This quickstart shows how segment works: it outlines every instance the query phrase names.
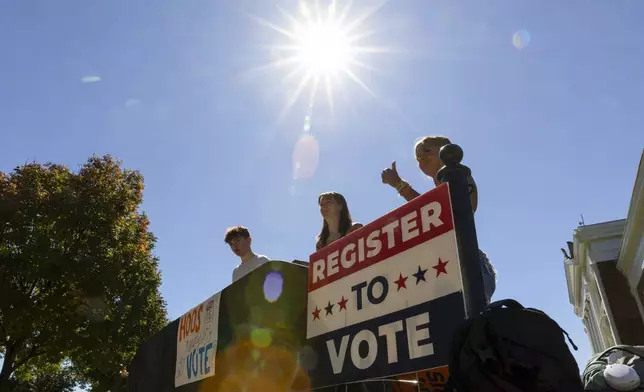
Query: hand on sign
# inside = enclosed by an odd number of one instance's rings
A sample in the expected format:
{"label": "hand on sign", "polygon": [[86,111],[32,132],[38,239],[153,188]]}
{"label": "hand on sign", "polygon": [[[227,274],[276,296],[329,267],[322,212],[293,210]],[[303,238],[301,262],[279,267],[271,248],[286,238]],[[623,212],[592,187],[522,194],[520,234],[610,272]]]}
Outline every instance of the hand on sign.
{"label": "hand on sign", "polygon": [[387,168],[382,171],[381,175],[382,183],[395,187],[402,181],[397,171],[396,165],[396,161],[393,161],[391,167],[392,168]]}

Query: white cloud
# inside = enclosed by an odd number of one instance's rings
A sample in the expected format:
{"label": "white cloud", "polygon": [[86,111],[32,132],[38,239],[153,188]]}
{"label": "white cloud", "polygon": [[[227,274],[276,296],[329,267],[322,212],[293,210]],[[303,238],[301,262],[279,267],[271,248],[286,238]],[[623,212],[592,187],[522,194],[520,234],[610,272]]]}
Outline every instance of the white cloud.
{"label": "white cloud", "polygon": [[82,83],[94,83],[98,82],[102,80],[100,76],[90,75],[88,76],[83,76],[81,79]]}

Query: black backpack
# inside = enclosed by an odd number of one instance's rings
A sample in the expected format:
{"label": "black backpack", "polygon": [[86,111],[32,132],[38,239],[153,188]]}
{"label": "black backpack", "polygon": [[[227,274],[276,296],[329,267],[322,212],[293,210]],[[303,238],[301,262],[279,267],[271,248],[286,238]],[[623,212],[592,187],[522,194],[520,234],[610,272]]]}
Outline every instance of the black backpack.
{"label": "black backpack", "polygon": [[492,303],[479,315],[466,321],[455,333],[451,348],[449,363],[449,379],[444,391],[473,392],[579,392],[583,391],[579,368],[564,339],[564,334],[575,350],[578,350],[567,333],[552,319],[542,311],[530,308],[525,308],[515,300],[507,299]]}

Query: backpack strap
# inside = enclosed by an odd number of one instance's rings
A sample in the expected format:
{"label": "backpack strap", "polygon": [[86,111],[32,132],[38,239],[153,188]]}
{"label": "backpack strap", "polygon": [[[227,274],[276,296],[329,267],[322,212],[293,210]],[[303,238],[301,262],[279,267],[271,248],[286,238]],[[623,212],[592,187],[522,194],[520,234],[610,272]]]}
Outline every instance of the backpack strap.
{"label": "backpack strap", "polygon": [[444,387],[444,392],[453,392],[457,390],[464,392],[458,383],[458,379],[462,376],[461,374],[460,365],[461,351],[464,345],[467,340],[469,331],[473,324],[474,318],[470,318],[462,321],[455,329],[449,347],[448,365],[449,373],[447,381]]}
{"label": "backpack strap", "polygon": [[513,299],[503,299],[505,300],[501,300],[493,302],[488,305],[487,309],[491,309],[502,308],[505,306],[506,308],[515,309],[525,309],[519,302]]}

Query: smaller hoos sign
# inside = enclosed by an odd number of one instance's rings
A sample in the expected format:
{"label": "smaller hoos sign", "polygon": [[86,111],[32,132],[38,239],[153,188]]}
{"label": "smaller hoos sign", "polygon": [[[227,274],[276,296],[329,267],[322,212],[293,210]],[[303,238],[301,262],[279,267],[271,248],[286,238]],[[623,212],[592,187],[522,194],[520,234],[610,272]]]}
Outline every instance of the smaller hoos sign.
{"label": "smaller hoos sign", "polygon": [[177,336],[177,351],[175,375],[175,387],[201,380],[215,375],[215,357],[217,349],[218,324],[220,300],[220,293],[217,293],[185,314],[180,318]]}

